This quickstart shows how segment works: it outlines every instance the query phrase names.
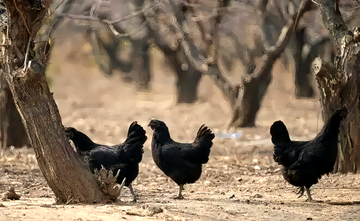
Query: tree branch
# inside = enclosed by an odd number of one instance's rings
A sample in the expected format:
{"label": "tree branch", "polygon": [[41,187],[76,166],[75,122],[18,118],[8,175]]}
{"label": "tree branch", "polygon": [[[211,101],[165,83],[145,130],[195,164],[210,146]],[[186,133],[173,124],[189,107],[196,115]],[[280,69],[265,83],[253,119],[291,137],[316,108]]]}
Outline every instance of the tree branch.
{"label": "tree branch", "polygon": [[[114,19],[108,20],[110,19],[100,19],[99,17],[95,17],[91,15],[89,16],[79,15],[69,14],[67,13],[59,15],[60,16],[68,17],[68,18],[80,20],[88,20],[99,21],[110,25],[111,24],[119,23],[125,21],[129,20],[144,13],[145,12],[157,6],[160,2],[160,0],[155,0],[154,3],[144,6],[143,9],[139,10],[140,11],[133,12],[129,15],[122,17]],[[97,3],[93,4],[95,5],[99,4]]]}
{"label": "tree branch", "polygon": [[135,12],[131,12],[131,14],[126,16],[110,20],[108,19],[101,19],[98,17],[94,17],[94,15],[99,6],[102,2],[102,0],[97,0],[99,1],[92,5],[90,12],[90,16],[78,15],[71,14],[65,13],[67,14],[61,14],[60,16],[71,18],[71,19],[86,20],[98,21],[106,25],[115,36],[120,37],[127,37],[132,36],[138,33],[143,28],[148,24],[148,21],[144,21],[138,28],[128,33],[120,33],[116,31],[113,25],[114,24],[129,20],[144,13],[145,12],[157,6],[160,2],[160,0],[155,0],[155,2],[151,4],[144,6],[142,9]]}
{"label": "tree branch", "polygon": [[169,2],[172,7],[174,14],[175,18],[177,22],[172,22],[172,25],[182,34],[183,38],[183,39],[179,40],[180,45],[185,55],[186,56],[193,67],[204,74],[206,74],[208,71],[207,63],[203,62],[199,57],[199,52],[195,45],[192,41],[189,36],[184,30],[183,25],[185,22],[185,17],[173,0],[169,0]]}
{"label": "tree branch", "polygon": [[15,0],[13,0],[14,5],[16,9],[20,15],[28,32],[30,36],[32,35],[28,26],[27,25],[23,14],[19,9],[17,5]]}
{"label": "tree branch", "polygon": [[132,36],[136,34],[144,28],[148,23],[148,21],[144,21],[139,27],[132,31],[127,33],[120,33],[117,31],[115,29],[113,25],[108,23],[104,23],[109,27],[110,30],[115,36],[120,37],[128,37]]}
{"label": "tree branch", "polygon": [[336,9],[336,5],[333,0],[318,0],[317,2],[322,16],[325,27],[329,30],[331,40],[334,42],[335,50],[338,55],[343,55],[345,52],[345,47],[350,43],[352,39],[352,35],[349,31],[349,30],[342,17],[338,9]]}
{"label": "tree branch", "polygon": [[[288,27],[284,27],[281,34],[278,39],[275,45],[267,51],[264,54],[261,59],[261,66],[259,70],[253,74],[249,75],[243,75],[242,84],[244,84],[251,81],[252,78],[256,78],[263,79],[268,78],[271,72],[272,67],[275,61],[281,54],[285,49],[290,40],[290,38],[298,24],[299,21],[305,11],[309,10],[306,3],[312,0],[304,0],[305,3],[300,7],[298,12],[293,18]],[[231,96],[242,94],[243,93],[237,92],[233,92],[244,87],[234,86],[228,81],[224,79],[226,79],[219,70],[212,70],[211,72],[209,71],[210,76],[215,82],[218,86],[222,85],[220,88],[223,92],[225,96],[229,99],[232,104],[236,104],[235,103],[237,99]],[[213,65],[208,68],[217,68],[217,65]]]}

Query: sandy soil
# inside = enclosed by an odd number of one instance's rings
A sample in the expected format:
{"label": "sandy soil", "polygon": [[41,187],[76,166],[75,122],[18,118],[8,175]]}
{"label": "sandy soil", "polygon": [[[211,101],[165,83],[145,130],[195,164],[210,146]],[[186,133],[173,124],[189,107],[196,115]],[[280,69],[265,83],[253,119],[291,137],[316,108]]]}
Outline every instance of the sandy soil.
{"label": "sandy soil", "polygon": [[[300,100],[294,99],[293,76],[282,69],[280,65],[275,65],[274,78],[258,115],[256,128],[235,130],[242,133],[241,139],[229,139],[215,138],[209,162],[204,166],[202,177],[194,184],[185,186],[185,200],[173,200],[172,197],[178,192],[177,186],[156,167],[151,158],[150,145],[152,131],[146,127],[149,139],[145,144],[145,153],[140,168],[140,174],[133,184],[138,197],[138,203],[131,203],[131,193],[126,189],[118,203],[106,205],[54,205],[54,195],[39,170],[33,150],[29,148],[2,150],[0,154],[0,193],[4,193],[11,185],[21,197],[19,201],[0,201],[0,220],[174,220],[349,220],[360,219],[360,205],[330,205],[326,203],[311,203],[305,202],[306,197],[296,199],[295,188],[283,180],[279,166],[272,160],[272,146],[269,133],[269,127],[273,121],[281,119],[285,122],[293,139],[306,140],[313,138],[323,124],[320,116],[318,99]],[[151,93],[137,93],[132,85],[122,83],[119,77],[109,78],[103,77],[94,66],[91,57],[82,61],[83,66],[64,62],[65,53],[56,47],[48,73],[52,80],[52,90],[60,111],[64,125],[75,127],[89,135],[96,142],[107,144],[116,144],[124,141],[129,123],[136,120],[145,127],[151,116],[166,121],[173,139],[182,142],[191,142],[201,124],[205,123],[216,132],[224,132],[230,119],[230,109],[220,92],[206,76],[202,79],[199,93],[201,99],[194,105],[175,105],[174,94],[174,79],[172,74],[162,68],[161,59],[153,60],[153,71],[154,77]],[[344,175],[336,174],[321,179],[319,183],[311,188],[314,199],[334,202],[359,200],[359,175]],[[63,45],[62,50],[69,46]]]}

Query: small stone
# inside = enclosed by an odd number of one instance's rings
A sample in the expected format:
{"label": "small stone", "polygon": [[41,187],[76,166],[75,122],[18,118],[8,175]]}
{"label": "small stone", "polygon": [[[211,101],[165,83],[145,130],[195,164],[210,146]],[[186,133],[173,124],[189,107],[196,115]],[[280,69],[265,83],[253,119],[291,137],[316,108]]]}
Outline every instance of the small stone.
{"label": "small stone", "polygon": [[256,194],[252,197],[255,198],[262,198],[263,196],[259,194]]}
{"label": "small stone", "polygon": [[14,189],[13,187],[9,187],[11,188],[7,191],[9,192],[4,193],[2,199],[3,200],[18,200],[20,199],[20,195],[16,194]]}

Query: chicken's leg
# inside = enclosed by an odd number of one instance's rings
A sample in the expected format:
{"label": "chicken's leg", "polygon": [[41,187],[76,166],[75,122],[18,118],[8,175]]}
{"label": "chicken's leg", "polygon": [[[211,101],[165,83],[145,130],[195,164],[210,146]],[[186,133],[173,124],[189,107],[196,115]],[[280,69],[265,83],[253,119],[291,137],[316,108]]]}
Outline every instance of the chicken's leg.
{"label": "chicken's leg", "polygon": [[305,187],[308,197],[309,198],[305,201],[309,202],[313,201],[313,200],[310,193],[310,189],[306,187]]}
{"label": "chicken's leg", "polygon": [[302,187],[300,187],[296,193],[300,195],[296,198],[299,198],[303,196],[305,189],[303,185]]}
{"label": "chicken's leg", "polygon": [[129,184],[128,188],[129,188],[131,193],[133,197],[133,198],[132,202],[136,202],[137,201],[136,196],[134,192],[133,188],[131,184]]}
{"label": "chicken's leg", "polygon": [[182,190],[184,190],[184,186],[183,188],[184,185],[179,185],[179,193],[177,197],[174,197],[174,199],[184,199],[184,197],[182,195]]}

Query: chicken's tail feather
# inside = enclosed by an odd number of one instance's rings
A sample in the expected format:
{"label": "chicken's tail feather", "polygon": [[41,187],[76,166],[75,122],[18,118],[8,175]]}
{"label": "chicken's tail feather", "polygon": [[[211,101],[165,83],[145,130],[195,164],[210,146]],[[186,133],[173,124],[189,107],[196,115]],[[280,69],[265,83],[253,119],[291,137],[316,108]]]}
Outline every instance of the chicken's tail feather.
{"label": "chicken's tail feather", "polygon": [[193,144],[197,149],[197,150],[201,152],[198,153],[200,158],[199,159],[199,163],[207,163],[209,154],[210,154],[210,150],[213,144],[212,141],[215,137],[215,136],[209,128],[204,125],[202,125],[199,129],[196,136],[195,140]]}
{"label": "chicken's tail feather", "polygon": [[215,136],[209,128],[204,125],[206,124],[203,124],[199,129],[196,136],[195,141],[195,142],[198,141],[208,141],[212,142],[212,141],[215,137]]}
{"label": "chicken's tail feather", "polygon": [[142,159],[143,152],[143,145],[147,139],[146,132],[143,128],[143,127],[139,125],[135,120],[130,126],[128,131],[128,135],[127,138],[124,143],[124,150],[126,153],[127,159],[128,159],[133,162],[140,163]]}
{"label": "chicken's tail feather", "polygon": [[143,127],[138,124],[137,121],[134,121],[129,127],[128,134],[127,138],[124,143],[127,144],[133,144],[140,143],[141,145],[144,144],[147,139],[146,132],[143,128]]}

